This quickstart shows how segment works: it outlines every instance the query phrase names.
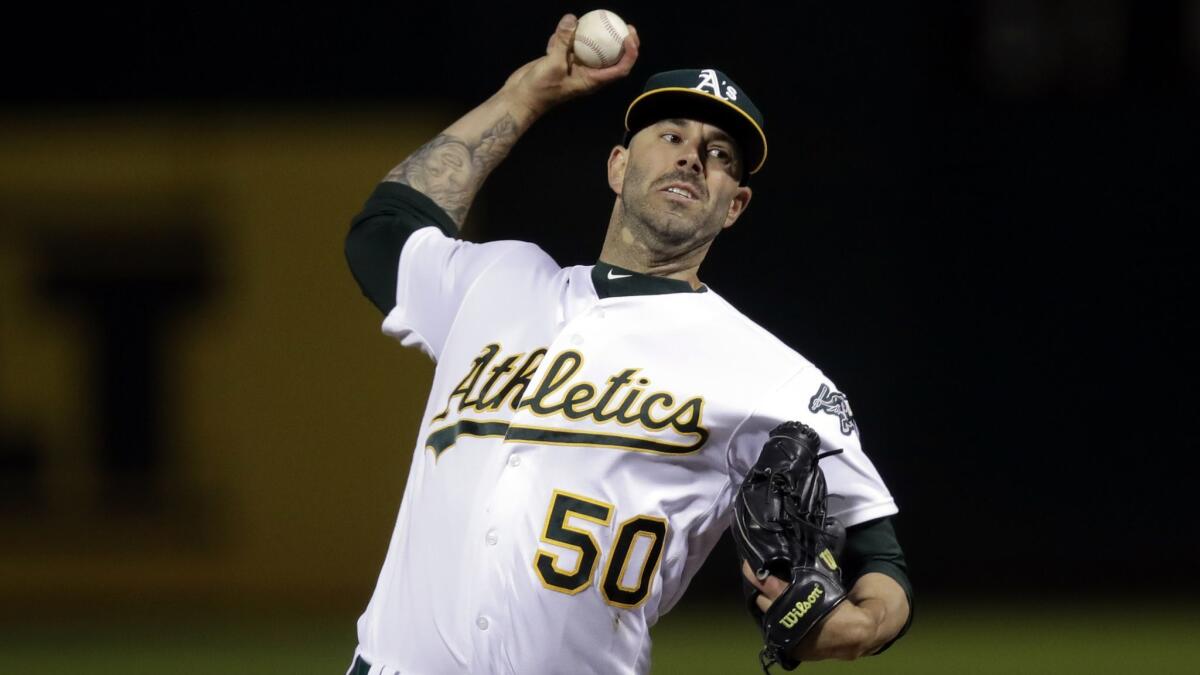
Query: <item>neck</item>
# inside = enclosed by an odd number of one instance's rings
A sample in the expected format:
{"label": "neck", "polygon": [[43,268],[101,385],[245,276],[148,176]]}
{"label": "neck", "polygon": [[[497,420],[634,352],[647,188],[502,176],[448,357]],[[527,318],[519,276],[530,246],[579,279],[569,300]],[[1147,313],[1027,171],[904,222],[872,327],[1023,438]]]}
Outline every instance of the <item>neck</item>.
{"label": "neck", "polygon": [[614,208],[599,258],[602,262],[643,274],[658,276],[685,281],[694,289],[699,289],[702,285],[698,276],[698,270],[706,255],[711,241],[691,249],[672,248],[647,239],[644,235],[645,229],[623,221],[618,203]]}

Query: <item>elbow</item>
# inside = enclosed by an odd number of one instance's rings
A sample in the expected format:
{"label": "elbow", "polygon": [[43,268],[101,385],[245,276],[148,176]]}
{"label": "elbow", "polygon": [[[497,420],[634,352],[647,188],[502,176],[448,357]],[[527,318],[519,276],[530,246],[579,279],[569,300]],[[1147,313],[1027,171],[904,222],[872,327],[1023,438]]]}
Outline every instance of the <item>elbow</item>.
{"label": "elbow", "polygon": [[798,655],[800,660],[813,660],[832,659],[850,661],[876,653],[890,638],[886,633],[885,624],[876,613],[864,611],[850,602],[844,604],[820,626],[818,634],[801,643],[806,646]]}
{"label": "elbow", "polygon": [[343,241],[343,254],[348,265],[353,270],[357,261],[361,259],[363,251],[363,247],[361,242],[363,231],[358,227],[359,223],[355,221],[347,232]]}
{"label": "elbow", "polygon": [[397,241],[390,230],[372,223],[356,220],[345,238],[343,249],[345,259],[354,278],[365,296],[386,316],[395,305],[395,299],[399,256],[404,242]]}
{"label": "elbow", "polygon": [[879,625],[868,616],[860,616],[857,620],[848,622],[841,626],[834,650],[834,658],[841,660],[852,661],[871,654],[882,645],[878,631]]}

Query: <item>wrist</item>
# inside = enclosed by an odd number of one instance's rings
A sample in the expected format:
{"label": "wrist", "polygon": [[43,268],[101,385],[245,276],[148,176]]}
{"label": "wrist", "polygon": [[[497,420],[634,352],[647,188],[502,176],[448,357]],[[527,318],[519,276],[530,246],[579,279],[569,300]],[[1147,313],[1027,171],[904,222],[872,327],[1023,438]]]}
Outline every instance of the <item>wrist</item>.
{"label": "wrist", "polygon": [[516,121],[520,130],[524,131],[551,108],[551,104],[537,100],[537,98],[522,91],[515,85],[507,83],[493,97],[501,107],[505,109]]}

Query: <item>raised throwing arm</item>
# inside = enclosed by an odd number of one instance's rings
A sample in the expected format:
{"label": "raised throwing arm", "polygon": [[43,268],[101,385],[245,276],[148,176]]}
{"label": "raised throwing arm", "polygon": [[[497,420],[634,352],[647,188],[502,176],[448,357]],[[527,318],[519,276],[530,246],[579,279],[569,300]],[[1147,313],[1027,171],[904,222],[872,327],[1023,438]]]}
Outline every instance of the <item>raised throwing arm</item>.
{"label": "raised throwing arm", "polygon": [[444,210],[460,229],[475,197],[487,176],[508,154],[516,141],[540,116],[561,102],[596,89],[629,73],[638,55],[639,43],[636,30],[631,26],[621,61],[609,68],[593,69],[574,63],[572,49],[577,18],[569,14],[563,17],[548,42],[545,55],[524,65],[512,74],[499,91],[409,156],[387,174],[384,180],[405,184],[423,193]]}

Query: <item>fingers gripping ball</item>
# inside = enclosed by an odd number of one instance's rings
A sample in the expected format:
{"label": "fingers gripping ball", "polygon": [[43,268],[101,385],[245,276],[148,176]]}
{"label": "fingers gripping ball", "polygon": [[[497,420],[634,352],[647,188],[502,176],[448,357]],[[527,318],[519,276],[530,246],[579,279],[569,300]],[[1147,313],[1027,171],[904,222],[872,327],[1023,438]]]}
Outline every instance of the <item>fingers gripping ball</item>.
{"label": "fingers gripping ball", "polygon": [[826,482],[818,463],[823,457],[839,452],[819,454],[820,440],[815,431],[800,422],[785,422],[771,431],[758,460],[739,488],[734,505],[733,537],[741,558],[747,561],[759,581],[773,575],[789,584],[764,614],[757,608],[754,588],[748,584],[750,610],[763,632],[765,645],[760,660],[765,668],[776,662],[789,670],[799,664],[787,654],[846,597],[836,556],[840,553],[844,530],[838,522],[826,514]]}
{"label": "fingers gripping ball", "polygon": [[583,65],[593,68],[602,68],[614,65],[620,60],[623,52],[623,43],[629,32],[627,25],[620,17],[611,11],[599,9],[588,12],[578,19],[574,41],[574,52],[576,60]]}

